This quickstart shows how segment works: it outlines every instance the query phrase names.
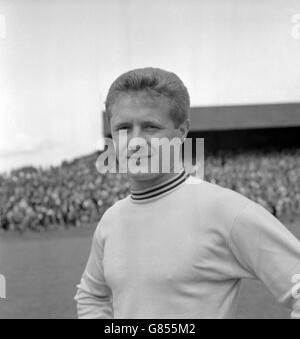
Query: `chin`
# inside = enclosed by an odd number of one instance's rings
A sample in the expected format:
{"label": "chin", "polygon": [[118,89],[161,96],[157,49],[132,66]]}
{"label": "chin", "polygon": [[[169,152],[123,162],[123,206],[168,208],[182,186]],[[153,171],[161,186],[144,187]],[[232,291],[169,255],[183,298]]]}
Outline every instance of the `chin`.
{"label": "chin", "polygon": [[130,178],[131,178],[137,181],[144,181],[151,180],[157,177],[158,176],[160,176],[160,173],[144,173],[138,172],[140,173],[135,173],[129,172],[128,174]]}

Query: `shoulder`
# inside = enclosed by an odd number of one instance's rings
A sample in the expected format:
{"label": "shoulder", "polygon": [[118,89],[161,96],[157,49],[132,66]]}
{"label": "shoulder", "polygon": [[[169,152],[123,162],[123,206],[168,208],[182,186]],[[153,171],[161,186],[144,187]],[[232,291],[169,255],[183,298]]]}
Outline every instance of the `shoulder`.
{"label": "shoulder", "polygon": [[235,191],[207,181],[196,178],[194,178],[190,181],[187,181],[186,190],[189,201],[199,212],[204,213],[210,219],[223,224],[226,223],[230,228],[230,226],[241,210],[243,210],[246,206],[252,202],[250,199]]}
{"label": "shoulder", "polygon": [[122,217],[123,212],[121,211],[124,209],[124,205],[126,205],[129,197],[127,197],[117,201],[110,207],[104,212],[98,224],[96,229],[95,234],[98,239],[103,237],[103,234],[107,233],[109,229],[111,229]]}
{"label": "shoulder", "polygon": [[239,193],[231,189],[223,187],[217,184],[211,183],[207,181],[194,177],[190,177],[187,181],[187,186],[186,184],[187,189],[191,191],[190,193],[199,197],[203,197],[210,204],[215,205],[217,204],[221,206],[239,206],[245,205],[251,201],[251,200]]}

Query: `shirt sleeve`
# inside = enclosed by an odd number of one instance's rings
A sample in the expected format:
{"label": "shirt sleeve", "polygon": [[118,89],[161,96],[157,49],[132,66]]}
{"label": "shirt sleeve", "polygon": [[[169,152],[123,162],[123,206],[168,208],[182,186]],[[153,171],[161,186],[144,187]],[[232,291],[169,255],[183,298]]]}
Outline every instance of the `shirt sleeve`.
{"label": "shirt sleeve", "polygon": [[284,225],[263,207],[253,202],[249,202],[236,218],[232,226],[229,238],[229,246],[240,265],[254,276],[262,281],[276,298],[280,302],[292,309],[291,318],[300,319],[300,295],[295,290],[297,279],[300,273],[300,242]]}
{"label": "shirt sleeve", "polygon": [[77,293],[74,299],[76,300],[77,304],[78,319],[113,319],[112,292],[105,280],[102,261],[103,259],[103,249],[97,238],[96,231],[93,237],[91,250],[87,264],[79,285],[77,285]]}

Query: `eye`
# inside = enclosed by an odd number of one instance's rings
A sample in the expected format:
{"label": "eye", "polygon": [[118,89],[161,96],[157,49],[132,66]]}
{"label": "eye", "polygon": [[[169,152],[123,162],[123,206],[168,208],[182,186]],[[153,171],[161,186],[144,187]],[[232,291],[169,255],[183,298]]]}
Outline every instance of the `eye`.
{"label": "eye", "polygon": [[131,127],[126,125],[122,125],[117,127],[116,126],[116,131],[123,130],[127,130]]}
{"label": "eye", "polygon": [[152,125],[147,125],[146,128],[147,129],[153,130],[154,129],[158,129],[158,126]]}

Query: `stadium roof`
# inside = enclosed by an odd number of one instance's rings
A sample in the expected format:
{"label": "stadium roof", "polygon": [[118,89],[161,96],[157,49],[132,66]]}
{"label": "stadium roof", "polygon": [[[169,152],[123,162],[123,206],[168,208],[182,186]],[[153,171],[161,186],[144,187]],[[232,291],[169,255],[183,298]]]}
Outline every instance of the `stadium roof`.
{"label": "stadium roof", "polygon": [[[268,104],[246,105],[220,106],[198,107],[191,107],[191,127],[190,132],[202,131],[225,130],[232,130],[264,128],[293,127],[300,126],[300,103],[284,103],[280,104]],[[110,132],[105,120],[104,118],[104,130],[105,136],[109,136]]]}
{"label": "stadium roof", "polygon": [[191,107],[191,132],[196,131],[221,130],[257,128],[293,127],[300,126],[300,103],[287,103],[283,104],[271,104],[249,105],[223,106],[201,107]]}

